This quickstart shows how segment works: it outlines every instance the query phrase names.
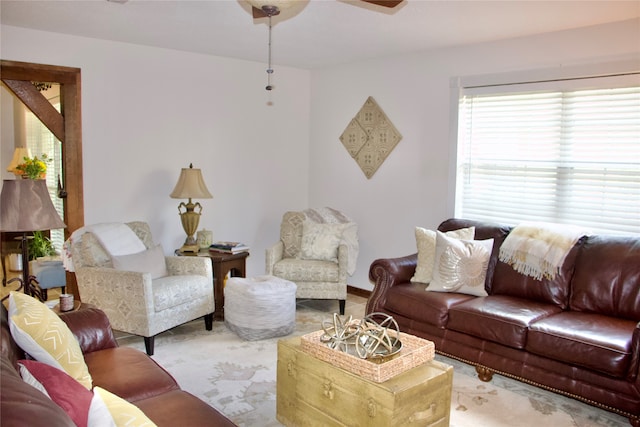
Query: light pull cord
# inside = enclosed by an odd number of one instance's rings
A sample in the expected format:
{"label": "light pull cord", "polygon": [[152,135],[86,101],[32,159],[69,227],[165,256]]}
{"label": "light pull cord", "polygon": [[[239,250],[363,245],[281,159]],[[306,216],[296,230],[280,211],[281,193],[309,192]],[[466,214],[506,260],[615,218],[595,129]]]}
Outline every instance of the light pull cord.
{"label": "light pull cord", "polygon": [[273,89],[273,87],[271,83],[271,77],[273,73],[271,55],[271,51],[272,29],[272,19],[271,15],[268,16],[269,22],[269,26],[268,49],[268,68],[266,71],[268,75],[268,85],[264,88],[268,91],[274,90]]}

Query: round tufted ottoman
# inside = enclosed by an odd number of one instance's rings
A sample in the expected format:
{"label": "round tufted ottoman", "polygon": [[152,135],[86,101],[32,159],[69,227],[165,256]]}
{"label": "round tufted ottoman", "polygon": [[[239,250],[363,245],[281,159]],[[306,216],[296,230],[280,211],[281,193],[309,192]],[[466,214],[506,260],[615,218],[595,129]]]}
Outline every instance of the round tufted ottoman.
{"label": "round tufted ottoman", "polygon": [[225,288],[225,324],[241,338],[252,341],[291,334],[295,329],[296,297],[296,283],[272,276],[259,276],[251,278],[230,277],[227,281]]}

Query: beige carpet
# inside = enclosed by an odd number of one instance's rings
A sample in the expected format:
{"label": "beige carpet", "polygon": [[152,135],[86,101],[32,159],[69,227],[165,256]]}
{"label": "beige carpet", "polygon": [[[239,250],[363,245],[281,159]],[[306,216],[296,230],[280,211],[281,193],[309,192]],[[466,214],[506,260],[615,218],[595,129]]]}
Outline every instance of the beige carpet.
{"label": "beige carpet", "polygon": [[[213,331],[205,331],[204,321],[194,321],[162,334],[156,338],[154,359],[172,373],[182,388],[201,398],[225,414],[241,427],[268,427],[282,425],[275,419],[277,338],[251,342],[244,341],[228,330],[223,322],[215,322]],[[435,356],[439,360],[454,366],[454,382],[451,411],[451,427],[537,427],[542,426],[567,427],[628,427],[628,421],[624,418],[579,402],[511,379],[496,375],[491,383],[483,383],[476,378],[473,367],[441,356]],[[321,321],[338,309],[336,301],[298,301],[296,335],[317,331]],[[361,319],[366,299],[349,295],[346,312]],[[118,334],[120,344],[144,349],[142,338]]]}

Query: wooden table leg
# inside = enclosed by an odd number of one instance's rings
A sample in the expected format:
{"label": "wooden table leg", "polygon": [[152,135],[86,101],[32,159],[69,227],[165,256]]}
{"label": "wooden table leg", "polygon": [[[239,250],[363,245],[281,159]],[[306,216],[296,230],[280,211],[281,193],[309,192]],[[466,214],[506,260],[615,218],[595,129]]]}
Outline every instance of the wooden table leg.
{"label": "wooden table leg", "polygon": [[224,320],[224,282],[228,272],[233,277],[246,277],[246,259],[250,253],[247,252],[238,254],[228,255],[223,254],[219,255],[210,255],[212,262],[214,277],[214,293],[215,305],[214,320]]}

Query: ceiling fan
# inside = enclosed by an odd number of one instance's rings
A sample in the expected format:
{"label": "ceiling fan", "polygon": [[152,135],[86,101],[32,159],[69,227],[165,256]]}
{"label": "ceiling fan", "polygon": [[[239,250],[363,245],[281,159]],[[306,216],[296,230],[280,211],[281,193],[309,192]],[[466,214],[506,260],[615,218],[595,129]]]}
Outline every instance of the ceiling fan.
{"label": "ceiling fan", "polygon": [[[254,19],[256,19],[278,15],[282,9],[288,8],[295,3],[295,1],[287,0],[250,0],[248,1],[252,6],[252,15]],[[405,0],[358,0],[363,2],[389,8],[394,8]]]}
{"label": "ceiling fan", "polygon": [[[296,0],[245,0],[252,6],[252,15],[254,19],[267,17],[269,21],[268,25],[269,29],[269,35],[268,66],[267,70],[268,78],[265,89],[270,92],[274,87],[271,82],[271,77],[274,71],[271,62],[271,47],[272,17],[280,14],[281,9],[286,9],[292,6],[296,3]],[[405,0],[359,0],[359,1],[389,8],[394,8]]]}

